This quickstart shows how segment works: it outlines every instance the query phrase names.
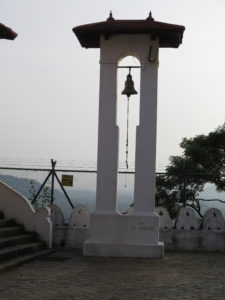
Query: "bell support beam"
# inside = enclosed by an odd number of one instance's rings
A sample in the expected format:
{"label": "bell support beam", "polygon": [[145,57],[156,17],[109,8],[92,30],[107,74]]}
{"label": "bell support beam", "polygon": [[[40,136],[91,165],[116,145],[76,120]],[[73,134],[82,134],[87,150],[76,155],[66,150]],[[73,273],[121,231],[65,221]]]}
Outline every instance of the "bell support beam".
{"label": "bell support beam", "polygon": [[141,68],[141,66],[119,66],[116,68],[126,68],[130,69],[135,68]]}
{"label": "bell support beam", "polygon": [[[155,175],[156,153],[156,135],[157,113],[157,89],[158,67],[158,57],[156,57],[154,62],[148,62],[141,70],[140,104],[140,123],[137,127],[136,136],[136,147],[135,170],[135,181],[134,204],[134,209],[135,213],[142,213],[146,214],[154,212],[155,204]],[[155,46],[158,47],[156,40]]]}
{"label": "bell support beam", "polygon": [[117,177],[118,161],[118,151],[119,129],[116,124],[116,120],[117,76],[117,64],[111,64],[100,61],[100,88],[99,111],[99,115],[98,160],[97,192],[96,211],[112,212],[116,212]]}

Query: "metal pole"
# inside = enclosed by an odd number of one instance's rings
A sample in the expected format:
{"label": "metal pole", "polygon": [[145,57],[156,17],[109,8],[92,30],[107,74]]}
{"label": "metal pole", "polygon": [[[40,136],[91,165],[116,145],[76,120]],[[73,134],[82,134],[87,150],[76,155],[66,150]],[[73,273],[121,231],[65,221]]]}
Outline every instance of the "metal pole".
{"label": "metal pole", "polygon": [[50,171],[45,180],[41,186],[33,200],[32,200],[31,204],[33,204],[35,202],[39,195],[41,191],[45,185],[52,173],[52,171]]}
{"label": "metal pole", "polygon": [[183,178],[184,180],[183,185],[183,205],[185,208],[186,204],[186,163],[184,160],[183,171]]}
{"label": "metal pole", "polygon": [[141,68],[141,66],[119,66],[116,68],[130,68],[128,69],[135,68]]}
{"label": "metal pole", "polygon": [[184,174],[184,178],[183,189],[183,205],[185,208],[186,202],[186,174]]}
{"label": "metal pole", "polygon": [[71,207],[74,208],[74,206],[69,197],[67,193],[59,179],[55,171],[54,175],[56,178],[56,179],[58,182],[61,188],[64,193],[64,194],[66,197]]}
{"label": "metal pole", "polygon": [[54,201],[54,179],[55,169],[56,161],[53,161],[53,159],[51,159],[52,170],[52,174],[51,189],[51,205]]}

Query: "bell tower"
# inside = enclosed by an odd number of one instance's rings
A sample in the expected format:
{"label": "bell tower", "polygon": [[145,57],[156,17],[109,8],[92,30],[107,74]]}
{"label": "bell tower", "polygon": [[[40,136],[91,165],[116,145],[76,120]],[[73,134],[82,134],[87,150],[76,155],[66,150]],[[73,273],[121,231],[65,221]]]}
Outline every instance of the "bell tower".
{"label": "bell tower", "polygon": [[[78,26],[73,29],[83,48],[100,48],[100,84],[99,107],[98,148],[96,211],[91,215],[90,232],[90,237],[84,244],[83,255],[104,256],[147,257],[163,257],[164,249],[163,243],[159,242],[159,217],[155,211],[155,175],[157,108],[158,51],[160,47],[167,47],[178,48],[182,41],[183,33],[185,29],[183,26],[154,21],[151,12],[146,20],[115,20],[111,13],[107,21]],[[130,214],[120,214],[116,209],[118,162],[118,151],[119,131],[116,123],[117,77],[118,61],[128,55],[134,55],[139,59],[141,67],[140,98],[140,123],[136,130],[136,149],[134,203],[134,212]]]}

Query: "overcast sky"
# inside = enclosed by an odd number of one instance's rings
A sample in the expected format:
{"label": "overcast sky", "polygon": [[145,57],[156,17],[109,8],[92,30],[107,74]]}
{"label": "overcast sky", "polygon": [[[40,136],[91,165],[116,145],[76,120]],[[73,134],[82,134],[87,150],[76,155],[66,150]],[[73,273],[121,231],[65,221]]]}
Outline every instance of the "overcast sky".
{"label": "overcast sky", "polygon": [[[71,29],[76,26],[106,20],[111,9],[115,19],[145,19],[151,9],[154,20],[186,26],[182,45],[177,49],[160,49],[159,63],[158,95],[157,170],[167,164],[169,156],[181,154],[180,144],[182,137],[193,137],[199,134],[206,134],[224,123],[225,117],[225,83],[224,79],[225,61],[225,41],[224,37],[225,25],[225,0],[141,0],[137,1],[77,0],[0,0],[0,22],[17,32],[18,36],[14,41],[0,40],[0,99],[1,103],[0,118],[0,134],[1,140],[0,161],[22,159],[48,159],[53,158],[66,161],[73,160],[87,162],[96,162],[97,150],[98,101],[99,87],[99,49],[83,49]],[[120,95],[126,75],[120,72],[118,95],[118,123],[121,128],[120,161],[124,161],[125,146],[124,142],[125,132],[125,97]],[[138,96],[131,98],[130,157],[132,163],[134,155],[134,134],[138,119]],[[138,74],[134,73],[136,89],[139,89]]]}

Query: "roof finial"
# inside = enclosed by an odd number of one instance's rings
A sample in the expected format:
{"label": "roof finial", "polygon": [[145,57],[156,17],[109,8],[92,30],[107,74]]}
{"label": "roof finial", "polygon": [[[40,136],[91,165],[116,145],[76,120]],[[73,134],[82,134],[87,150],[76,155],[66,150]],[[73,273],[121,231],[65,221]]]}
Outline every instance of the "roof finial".
{"label": "roof finial", "polygon": [[107,21],[113,21],[114,19],[112,14],[112,10],[110,10],[109,19],[108,17]]}
{"label": "roof finial", "polygon": [[145,20],[150,21],[154,21],[154,18],[152,16],[152,12],[150,11],[148,18]]}

